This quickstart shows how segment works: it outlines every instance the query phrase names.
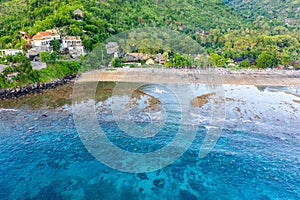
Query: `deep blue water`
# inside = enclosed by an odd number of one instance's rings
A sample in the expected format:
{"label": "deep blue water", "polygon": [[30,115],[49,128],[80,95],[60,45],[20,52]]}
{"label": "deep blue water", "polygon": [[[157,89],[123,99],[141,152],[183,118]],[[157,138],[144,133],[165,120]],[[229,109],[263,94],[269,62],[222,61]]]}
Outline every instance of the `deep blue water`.
{"label": "deep blue water", "polygon": [[[60,105],[55,108],[44,107],[37,109],[27,105],[19,106],[14,110],[0,109],[0,199],[150,199],[245,199],[300,199],[300,151],[299,104],[293,102],[296,97],[278,90],[260,91],[253,87],[239,87],[227,86],[226,90],[228,99],[226,120],[221,136],[213,150],[205,158],[201,159],[197,156],[206,133],[207,124],[206,120],[199,121],[195,140],[187,151],[175,162],[170,165],[156,171],[148,173],[126,173],[111,168],[103,164],[92,156],[84,146],[75,127],[71,105]],[[180,125],[174,120],[166,124],[164,129],[151,141],[145,139],[136,141],[129,137],[124,137],[109,115],[103,109],[98,115],[99,124],[110,136],[111,141],[123,149],[130,151],[135,151],[137,147],[140,152],[152,151],[166,145],[174,135]],[[148,125],[148,120],[136,122],[141,127]]]}

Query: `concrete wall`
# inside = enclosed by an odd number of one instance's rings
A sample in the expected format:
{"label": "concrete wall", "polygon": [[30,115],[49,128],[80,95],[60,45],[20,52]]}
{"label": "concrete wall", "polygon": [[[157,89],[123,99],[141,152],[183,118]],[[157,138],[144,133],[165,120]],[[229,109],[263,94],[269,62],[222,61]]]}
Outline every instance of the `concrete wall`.
{"label": "concrete wall", "polygon": [[47,68],[47,66],[45,62],[33,61],[31,63],[32,69],[39,70],[46,68]]}

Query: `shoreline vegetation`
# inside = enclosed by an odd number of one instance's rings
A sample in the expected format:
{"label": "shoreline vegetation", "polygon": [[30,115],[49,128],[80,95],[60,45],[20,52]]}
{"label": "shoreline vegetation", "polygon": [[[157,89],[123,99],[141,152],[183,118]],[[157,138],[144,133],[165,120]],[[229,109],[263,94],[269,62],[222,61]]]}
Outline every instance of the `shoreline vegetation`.
{"label": "shoreline vegetation", "polygon": [[154,83],[185,83],[208,84],[244,85],[267,86],[283,86],[292,87],[300,85],[300,72],[293,70],[241,70],[237,71],[227,70],[223,68],[199,69],[182,69],[150,68],[118,68],[114,70],[96,70],[80,74],[81,75],[69,75],[59,79],[55,79],[49,82],[31,84],[22,87],[18,86],[14,88],[4,89],[0,89],[0,100],[13,99],[32,94],[41,93],[45,90],[52,89],[73,82],[77,76],[77,83],[84,82],[96,81],[105,82],[131,82]]}

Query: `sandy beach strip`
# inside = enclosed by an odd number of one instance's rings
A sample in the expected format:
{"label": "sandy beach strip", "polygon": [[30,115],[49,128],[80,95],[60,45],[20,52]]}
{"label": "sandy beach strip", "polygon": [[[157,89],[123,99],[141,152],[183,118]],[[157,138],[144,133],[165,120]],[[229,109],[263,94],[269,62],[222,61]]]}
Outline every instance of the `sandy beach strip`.
{"label": "sandy beach strip", "polygon": [[231,71],[223,69],[212,69],[208,70],[192,69],[168,69],[134,68],[129,69],[118,69],[114,71],[97,70],[81,74],[77,80],[77,82],[90,82],[99,81],[106,82],[110,81],[117,82],[131,82],[154,83],[187,83],[210,84],[246,85],[267,86],[300,86],[300,71],[288,70],[251,70]]}

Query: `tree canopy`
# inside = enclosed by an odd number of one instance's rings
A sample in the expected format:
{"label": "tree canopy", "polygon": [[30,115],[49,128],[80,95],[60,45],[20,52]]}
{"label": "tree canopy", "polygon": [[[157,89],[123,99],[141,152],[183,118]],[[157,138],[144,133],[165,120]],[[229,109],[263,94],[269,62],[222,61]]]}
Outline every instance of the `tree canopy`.
{"label": "tree canopy", "polygon": [[[240,57],[257,59],[265,51],[275,52],[278,63],[286,66],[290,63],[299,60],[300,38],[299,15],[297,14],[300,9],[300,2],[295,0],[273,0],[261,1],[255,0],[251,1],[229,0],[168,0],[160,1],[156,0],[150,1],[143,0],[139,1],[133,0],[105,0],[101,1],[93,0],[82,1],[78,0],[71,1],[67,0],[14,0],[0,2],[0,48],[24,48],[26,42],[21,37],[18,31],[22,30],[32,35],[38,32],[57,27],[61,30],[62,35],[76,35],[82,38],[84,46],[89,53],[97,45],[113,35],[135,28],[159,27],[171,30],[175,30],[187,35],[198,42],[210,54],[215,66],[223,66],[226,60]],[[82,10],[84,14],[80,18],[73,13],[78,9]],[[177,45],[187,48],[183,43]],[[58,44],[53,48],[58,51]],[[147,42],[142,40],[141,45]],[[217,59],[218,55],[222,58]]]}

